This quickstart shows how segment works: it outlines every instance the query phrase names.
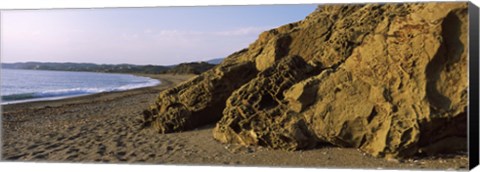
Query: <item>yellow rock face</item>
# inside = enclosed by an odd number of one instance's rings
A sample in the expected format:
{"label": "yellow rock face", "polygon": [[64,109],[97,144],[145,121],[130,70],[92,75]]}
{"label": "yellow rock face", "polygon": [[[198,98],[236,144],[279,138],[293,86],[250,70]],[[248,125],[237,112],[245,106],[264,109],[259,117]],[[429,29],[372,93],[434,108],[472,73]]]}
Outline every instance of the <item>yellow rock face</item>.
{"label": "yellow rock face", "polygon": [[407,157],[421,152],[430,154],[466,149],[466,117],[468,80],[467,76],[468,28],[467,2],[451,3],[381,4],[351,5],[329,5],[321,6],[304,20],[262,33],[247,49],[234,53],[218,66],[179,86],[161,93],[156,104],[149,110],[145,110],[145,123],[162,133],[186,130],[210,123],[216,123],[213,135],[219,142],[246,145],[256,145],[289,150],[310,148],[319,143],[325,142],[344,147],[355,147],[374,156],[385,157]]}

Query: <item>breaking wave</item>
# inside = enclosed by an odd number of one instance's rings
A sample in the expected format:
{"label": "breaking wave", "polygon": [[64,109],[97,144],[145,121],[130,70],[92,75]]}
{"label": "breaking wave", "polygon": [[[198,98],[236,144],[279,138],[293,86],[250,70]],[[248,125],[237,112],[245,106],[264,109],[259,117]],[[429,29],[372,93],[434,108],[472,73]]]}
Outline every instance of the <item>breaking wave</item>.
{"label": "breaking wave", "polygon": [[160,81],[154,79],[150,79],[143,81],[132,82],[125,85],[115,87],[91,88],[72,88],[66,89],[48,90],[35,92],[23,93],[4,95],[1,96],[2,104],[7,104],[21,102],[26,102],[29,100],[33,101],[36,100],[47,100],[66,97],[70,97],[86,95],[98,93],[109,92],[122,91],[134,89],[139,88],[154,86],[160,84]]}

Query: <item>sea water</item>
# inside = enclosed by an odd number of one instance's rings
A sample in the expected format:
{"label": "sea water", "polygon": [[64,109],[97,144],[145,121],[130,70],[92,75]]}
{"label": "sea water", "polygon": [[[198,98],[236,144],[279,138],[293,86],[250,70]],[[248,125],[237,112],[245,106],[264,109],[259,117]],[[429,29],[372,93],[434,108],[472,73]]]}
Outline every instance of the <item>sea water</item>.
{"label": "sea water", "polygon": [[93,72],[81,72],[59,71],[31,70],[2,69],[0,81],[1,83],[1,104],[8,104],[32,101],[45,100],[51,100],[92,94],[104,92],[120,91],[144,87],[152,86],[160,84],[160,81],[146,77],[135,76],[128,74],[97,73]]}

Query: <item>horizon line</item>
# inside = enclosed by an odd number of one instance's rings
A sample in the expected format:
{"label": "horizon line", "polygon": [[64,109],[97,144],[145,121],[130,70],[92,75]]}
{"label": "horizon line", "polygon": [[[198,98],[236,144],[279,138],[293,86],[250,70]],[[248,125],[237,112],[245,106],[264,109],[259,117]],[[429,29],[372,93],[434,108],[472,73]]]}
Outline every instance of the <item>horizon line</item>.
{"label": "horizon line", "polygon": [[65,63],[81,64],[85,64],[104,65],[127,65],[146,66],[150,65],[155,66],[169,66],[181,64],[186,63],[199,63],[203,62],[208,63],[208,61],[220,59],[224,59],[227,57],[222,57],[224,58],[213,58],[208,60],[192,61],[187,61],[174,64],[142,64],[124,63],[104,63],[86,62],[51,62],[33,61],[14,62],[0,62],[0,64],[6,64],[25,63],[56,63],[60,64]]}

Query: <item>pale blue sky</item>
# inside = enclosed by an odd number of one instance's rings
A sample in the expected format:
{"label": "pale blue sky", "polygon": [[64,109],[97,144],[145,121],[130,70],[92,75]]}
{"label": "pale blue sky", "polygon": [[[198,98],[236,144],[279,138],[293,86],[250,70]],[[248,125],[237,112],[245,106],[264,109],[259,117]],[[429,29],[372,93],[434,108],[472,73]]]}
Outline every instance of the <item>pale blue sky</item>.
{"label": "pale blue sky", "polygon": [[79,9],[29,10],[1,11],[1,62],[22,62],[29,61],[52,62],[87,62],[113,64],[123,63],[169,65],[184,62],[207,60],[227,56],[236,51],[245,48],[257,38],[260,32],[303,19],[316,8],[316,5],[267,5],[262,6],[232,6],[188,7],[129,8]]}

